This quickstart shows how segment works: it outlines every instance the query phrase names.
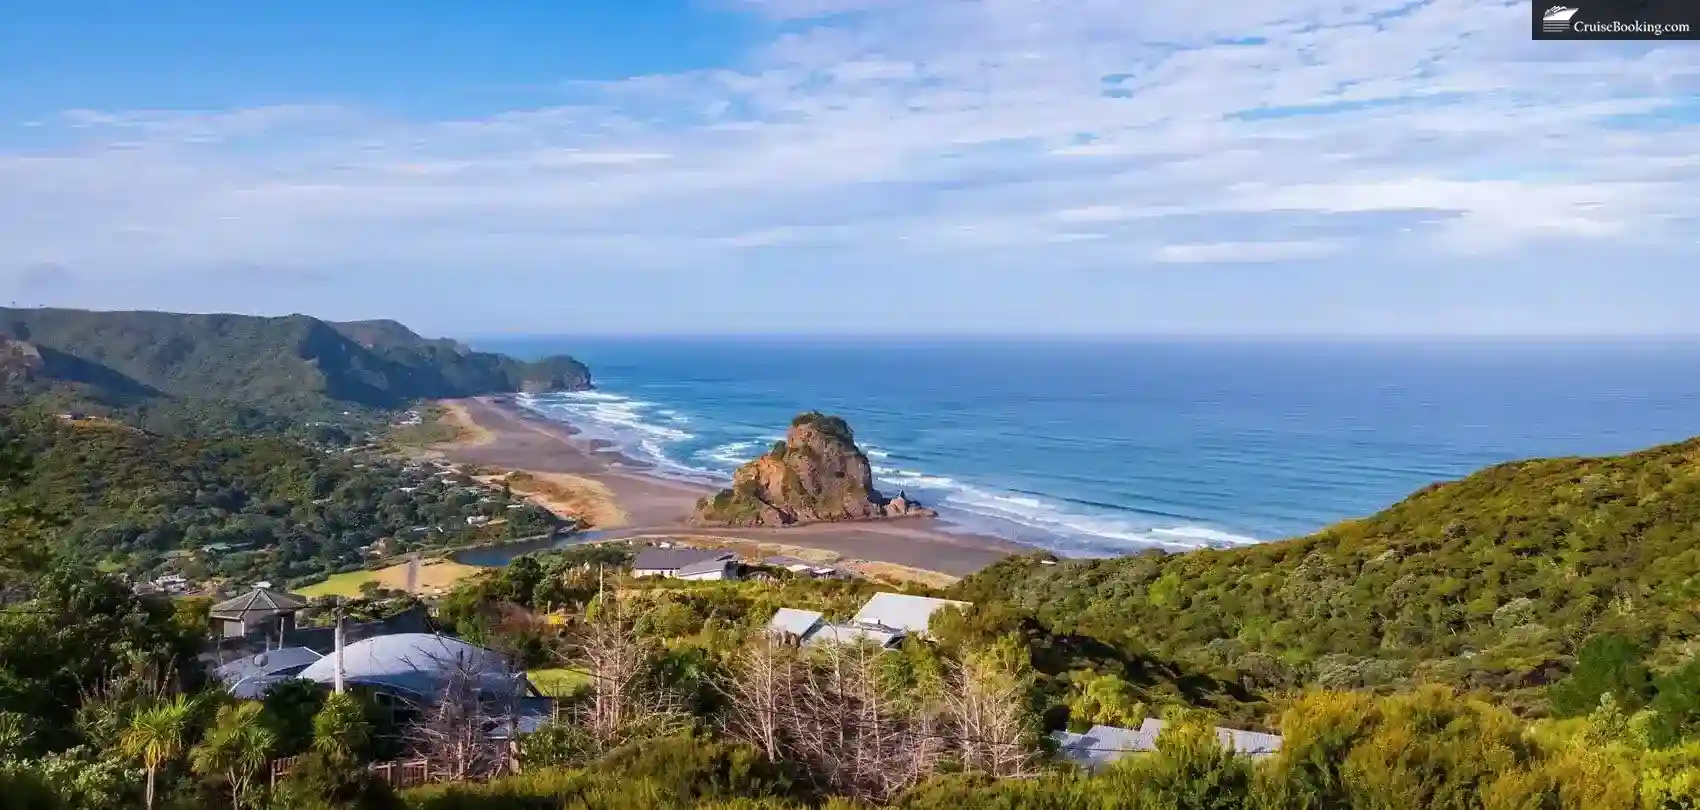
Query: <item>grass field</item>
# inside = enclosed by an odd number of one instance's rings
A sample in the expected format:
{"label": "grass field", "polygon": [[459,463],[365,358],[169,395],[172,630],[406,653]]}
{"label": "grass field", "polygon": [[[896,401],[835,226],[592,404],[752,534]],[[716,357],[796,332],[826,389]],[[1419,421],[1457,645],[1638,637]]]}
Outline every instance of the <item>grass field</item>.
{"label": "grass field", "polygon": [[[374,571],[357,571],[334,575],[323,582],[299,589],[299,593],[309,598],[330,595],[357,597],[361,594],[360,587],[367,582],[375,582],[381,587],[400,590],[406,583],[406,562]],[[427,595],[438,589],[447,590],[460,580],[485,570],[481,567],[465,565],[450,561],[435,561],[420,564],[417,592]]]}
{"label": "grass field", "polygon": [[552,697],[564,697],[570,695],[579,688],[589,683],[589,676],[573,670],[552,668],[528,671],[527,677],[543,694]]}

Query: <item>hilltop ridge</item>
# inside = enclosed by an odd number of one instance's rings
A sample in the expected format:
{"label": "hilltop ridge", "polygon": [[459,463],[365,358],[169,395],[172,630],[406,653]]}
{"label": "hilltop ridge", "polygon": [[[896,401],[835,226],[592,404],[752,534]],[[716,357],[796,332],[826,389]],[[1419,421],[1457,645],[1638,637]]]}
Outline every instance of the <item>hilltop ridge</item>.
{"label": "hilltop ridge", "polygon": [[558,355],[531,362],[471,349],[452,340],[424,338],[398,322],[385,320],[334,323],[299,314],[277,317],[219,314],[0,308],[0,390],[10,397],[50,394],[63,404],[108,408],[144,407],[172,400],[217,400],[271,414],[298,418],[356,408],[395,409],[419,400],[521,391],[583,390],[592,386],[589,370],[572,358]]}

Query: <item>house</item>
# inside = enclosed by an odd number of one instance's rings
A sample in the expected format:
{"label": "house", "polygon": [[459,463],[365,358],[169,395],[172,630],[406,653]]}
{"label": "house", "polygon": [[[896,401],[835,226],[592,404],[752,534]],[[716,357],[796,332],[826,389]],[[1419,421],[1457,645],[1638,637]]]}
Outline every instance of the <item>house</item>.
{"label": "house", "polygon": [[637,555],[632,564],[632,574],[636,577],[667,577],[694,580],[709,580],[736,579],[736,555],[730,552],[687,548],[667,548],[653,547],[645,549]]}
{"label": "house", "polygon": [[[1059,731],[1051,735],[1058,745],[1058,756],[1089,770],[1097,770],[1128,754],[1155,751],[1159,737],[1166,725],[1165,721],[1147,717],[1138,730],[1097,724],[1083,734]],[[1218,727],[1215,731],[1221,746],[1242,755],[1253,757],[1269,756],[1279,751],[1282,741],[1281,736],[1255,732]]]}
{"label": "house", "polygon": [[896,649],[910,635],[926,638],[930,618],[939,610],[949,607],[966,606],[971,603],[891,593],[879,593],[872,597],[850,621],[842,624],[827,622],[819,612],[788,608],[781,608],[769,622],[767,630],[794,643],[805,645],[870,642],[884,649]]}
{"label": "house", "polygon": [[466,517],[465,521],[468,526],[482,526],[489,523],[491,519],[483,515],[473,515]]}
{"label": "house", "polygon": [[217,668],[214,673],[233,697],[250,700],[260,699],[274,684],[294,678],[308,666],[322,657],[320,653],[305,647],[290,647],[261,652],[232,661]]}
{"label": "house", "polygon": [[221,638],[238,638],[257,633],[269,634],[275,629],[280,636],[295,627],[295,614],[309,604],[304,597],[266,587],[255,587],[253,591],[213,605],[210,610],[211,618],[220,623]]}
{"label": "house", "polygon": [[824,617],[820,612],[790,608],[780,608],[768,623],[767,628],[769,632],[793,642],[800,643],[810,637],[824,622]]}
{"label": "house", "polygon": [[773,568],[781,568],[797,576],[817,578],[828,578],[838,576],[839,572],[833,567],[820,565],[797,558],[784,556],[776,556],[763,559],[761,564]]}
{"label": "house", "polygon": [[970,603],[960,601],[882,592],[874,595],[852,619],[852,624],[868,627],[886,628],[909,634],[926,637],[931,617],[941,609],[967,607]]}
{"label": "house", "polygon": [[[388,709],[399,720],[438,701],[452,690],[469,686],[480,702],[500,704],[510,700],[520,733],[537,730],[553,713],[553,700],[541,694],[521,669],[511,666],[504,655],[452,637],[426,633],[401,633],[376,636],[344,646],[340,655],[344,686],[370,694],[378,706]],[[336,685],[338,655],[334,651],[303,668],[296,677],[330,687]],[[486,738],[505,739],[513,733],[505,721],[485,731]]]}

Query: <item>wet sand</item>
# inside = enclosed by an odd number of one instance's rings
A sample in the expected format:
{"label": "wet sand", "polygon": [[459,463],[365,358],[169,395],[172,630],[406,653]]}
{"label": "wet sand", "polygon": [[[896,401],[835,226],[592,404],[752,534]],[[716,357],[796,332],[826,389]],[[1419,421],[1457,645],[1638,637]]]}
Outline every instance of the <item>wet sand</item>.
{"label": "wet sand", "polygon": [[1033,550],[999,538],[944,530],[937,519],[917,518],[849,523],[826,523],[784,528],[711,528],[690,526],[687,521],[697,499],[714,491],[709,487],[646,475],[651,466],[616,452],[605,443],[583,439],[571,425],[540,417],[498,396],[454,401],[457,414],[477,425],[480,442],[442,445],[436,449],[451,461],[503,469],[565,474],[589,479],[607,488],[625,516],[625,525],[597,532],[600,539],[672,534],[784,544],[833,552],[847,558],[873,561],[959,576],[972,573],[1009,555]]}

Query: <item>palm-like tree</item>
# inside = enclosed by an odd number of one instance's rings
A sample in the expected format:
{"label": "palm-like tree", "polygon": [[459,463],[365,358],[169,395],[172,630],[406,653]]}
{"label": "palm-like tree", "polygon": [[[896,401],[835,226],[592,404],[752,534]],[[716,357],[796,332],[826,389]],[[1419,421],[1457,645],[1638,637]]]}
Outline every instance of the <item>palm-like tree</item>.
{"label": "palm-like tree", "polygon": [[175,699],[145,708],[132,715],[120,738],[120,748],[126,755],[140,759],[146,773],[145,804],[151,810],[154,804],[156,774],[160,768],[181,756],[196,712],[196,704],[186,696],[179,695]]}
{"label": "palm-like tree", "polygon": [[263,705],[252,701],[224,706],[220,709],[213,727],[202,742],[192,753],[191,763],[196,772],[206,776],[222,776],[230,787],[233,810],[239,810],[254,775],[266,765],[277,744],[277,734],[265,724],[261,716]]}
{"label": "palm-like tree", "polygon": [[328,696],[323,707],[314,719],[314,738],[312,744],[314,749],[332,761],[346,764],[353,761],[359,752],[363,750],[371,734],[362,705],[354,695],[349,693],[334,693]]}

